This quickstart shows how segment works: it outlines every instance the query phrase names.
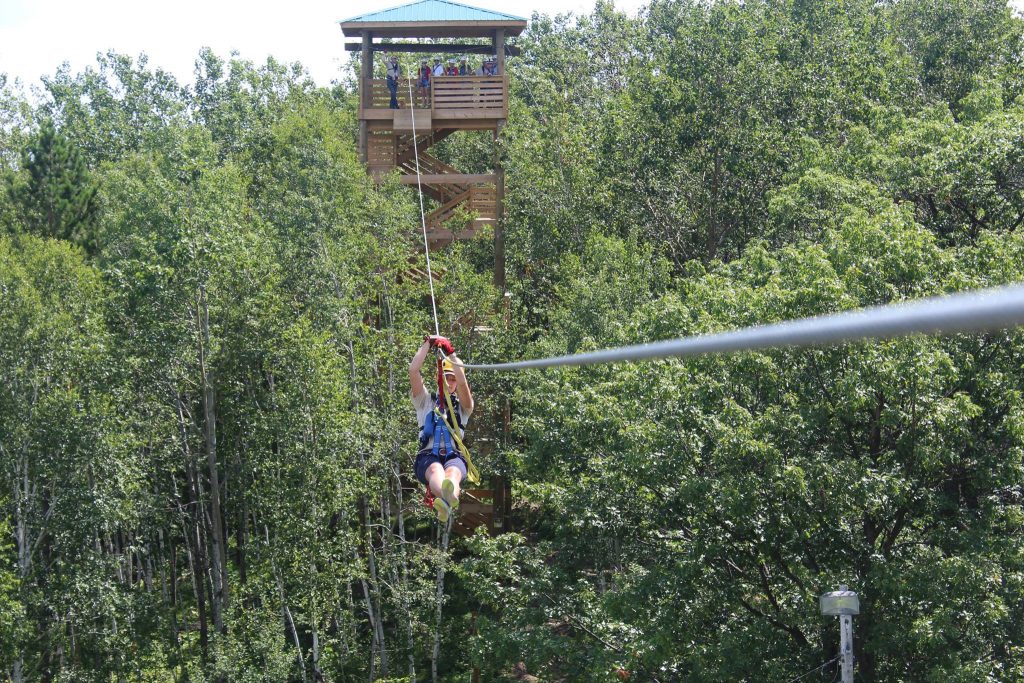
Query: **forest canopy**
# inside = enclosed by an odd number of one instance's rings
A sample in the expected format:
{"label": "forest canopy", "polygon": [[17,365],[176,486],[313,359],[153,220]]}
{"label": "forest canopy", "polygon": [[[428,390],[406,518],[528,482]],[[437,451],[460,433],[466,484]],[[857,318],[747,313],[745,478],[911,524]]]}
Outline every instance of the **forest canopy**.
{"label": "forest canopy", "polygon": [[[817,596],[844,583],[861,595],[855,642],[858,677],[865,681],[1024,681],[1024,332],[1013,330],[512,374],[469,374],[478,407],[466,435],[482,473],[512,481],[511,530],[439,542],[439,529],[411,484],[417,432],[406,372],[410,358],[433,326],[427,280],[410,274],[423,261],[418,198],[393,175],[375,181],[358,160],[356,62],[332,86],[317,86],[298,64],[256,63],[203,50],[187,85],[142,57],[107,52],[80,73],[66,67],[42,78],[32,96],[0,74],[0,672],[11,681],[504,681],[791,681],[836,658],[839,629],[818,611]],[[495,362],[667,339],[1017,282],[1024,268],[1024,21],[999,0],[656,0],[632,17],[602,0],[586,16],[533,16],[508,63],[511,112],[501,135],[507,292],[494,287],[491,232],[432,253],[440,327],[468,362]],[[441,160],[476,174],[491,171],[490,138],[459,132],[434,148]],[[834,680],[834,662],[803,680]]]}

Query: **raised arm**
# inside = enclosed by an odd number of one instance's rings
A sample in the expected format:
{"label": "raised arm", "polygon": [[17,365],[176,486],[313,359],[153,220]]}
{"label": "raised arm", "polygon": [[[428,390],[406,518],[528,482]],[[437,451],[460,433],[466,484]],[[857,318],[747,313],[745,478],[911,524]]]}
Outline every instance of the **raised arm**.
{"label": "raised arm", "polygon": [[473,412],[475,406],[471,391],[461,362],[455,354],[448,356],[453,364],[453,368],[456,378],[456,392],[458,396],[459,402],[467,415]]}
{"label": "raised arm", "polygon": [[423,395],[426,391],[424,386],[421,372],[421,368],[430,350],[429,343],[425,340],[412,359],[409,369],[409,377],[411,389],[411,395],[413,399],[417,399]]}

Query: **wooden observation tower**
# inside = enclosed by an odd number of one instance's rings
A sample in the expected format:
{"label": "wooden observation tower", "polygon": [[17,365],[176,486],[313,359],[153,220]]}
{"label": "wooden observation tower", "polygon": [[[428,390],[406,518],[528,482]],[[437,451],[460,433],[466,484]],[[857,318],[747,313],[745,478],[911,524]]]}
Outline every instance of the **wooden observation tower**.
{"label": "wooden observation tower", "polygon": [[[505,288],[505,268],[503,216],[504,175],[497,152],[497,142],[508,115],[508,82],[505,57],[518,55],[516,48],[506,45],[506,38],[517,36],[527,27],[526,19],[445,0],[420,0],[406,5],[350,18],[339,22],[345,37],[360,39],[345,44],[346,51],[361,52],[359,88],[359,153],[370,174],[379,179],[397,168],[405,185],[417,185],[416,163],[418,155],[421,191],[435,203],[426,216],[427,240],[431,249],[474,236],[486,225],[494,226],[494,283],[502,293]],[[465,490],[454,530],[459,534],[468,534],[484,524],[493,534],[507,530],[512,505],[508,479],[492,475],[490,489]],[[430,153],[433,146],[458,131],[491,131],[493,144],[492,169],[486,173],[463,173]],[[496,442],[495,434],[506,429],[509,417],[507,404],[497,415],[475,417],[474,440],[484,453]],[[376,52],[404,55],[394,101],[386,79],[384,59],[374,63]],[[444,67],[451,58],[460,66],[465,57],[466,70],[458,75],[433,75],[435,56]],[[420,57],[429,56],[429,88],[421,88]]]}
{"label": "wooden observation tower", "polygon": [[[526,19],[443,0],[423,0],[409,4],[340,21],[345,37],[359,38],[359,42],[346,43],[345,50],[361,52],[359,122],[359,152],[370,173],[377,177],[398,168],[403,184],[416,185],[416,152],[419,156],[420,178],[424,194],[436,203],[426,218],[427,235],[431,248],[474,236],[486,224],[494,226],[494,284],[504,291],[505,277],[504,236],[502,221],[504,177],[495,146],[508,113],[508,81],[505,58],[518,52],[506,44],[506,38],[519,35],[527,26]],[[459,130],[492,131],[495,144],[491,173],[463,173],[430,154],[431,147]],[[405,59],[397,86],[397,109],[391,107],[391,93],[383,76],[385,64],[374,64],[375,53],[433,55],[445,66],[448,60],[466,58],[467,73],[460,75],[430,75],[430,88],[420,88],[419,63]],[[467,45],[450,39],[481,39]],[[427,66],[435,66],[432,57]]]}

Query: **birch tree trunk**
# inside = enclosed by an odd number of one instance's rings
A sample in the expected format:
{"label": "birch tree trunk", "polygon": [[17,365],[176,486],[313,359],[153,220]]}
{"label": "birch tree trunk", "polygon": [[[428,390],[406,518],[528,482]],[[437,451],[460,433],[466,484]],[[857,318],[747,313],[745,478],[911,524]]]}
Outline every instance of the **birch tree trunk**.
{"label": "birch tree trunk", "polygon": [[[206,607],[207,564],[201,525],[203,505],[199,490],[194,461],[189,444],[189,434],[188,425],[191,420],[187,418],[184,402],[179,393],[176,398],[179,421],[179,429],[185,463],[186,483],[186,504],[184,508],[178,503],[178,508],[196,603],[200,630],[200,644],[203,661],[207,657],[209,640]],[[176,480],[172,474],[172,482],[177,500],[177,487]],[[192,518],[188,516],[186,509],[192,509]]]}
{"label": "birch tree trunk", "polygon": [[[297,658],[299,662],[302,676],[303,683],[307,683],[307,678],[304,661],[304,655],[294,619],[287,602],[283,580],[274,560],[271,560],[271,567],[278,590],[282,617],[285,626],[290,633],[297,652]],[[264,523],[264,535],[268,546],[271,546],[270,540],[269,527]]]}
{"label": "birch tree trunk", "polygon": [[373,606],[368,585],[366,579],[360,579],[370,623],[372,636],[369,678],[370,683],[376,680],[376,663],[381,646],[376,625],[377,619],[373,610]]}
{"label": "birch tree trunk", "polygon": [[312,666],[314,683],[318,683],[323,680],[323,673],[320,667],[320,654],[319,635],[315,618],[310,624],[312,639]]}
{"label": "birch tree trunk", "polygon": [[[30,498],[31,492],[29,484],[28,459],[23,451],[18,458],[18,470],[15,477],[15,526],[18,561],[19,578],[23,581],[27,580],[31,566],[31,551],[29,537],[29,527],[27,517],[27,508]],[[24,683],[23,675],[24,661],[23,655],[19,652],[12,669],[12,683]]]}
{"label": "birch tree trunk", "polygon": [[277,579],[280,596],[282,603],[282,614],[289,629],[297,652],[297,659],[300,665],[303,683],[307,683],[307,677],[304,662],[304,655],[295,623],[291,612],[285,600],[285,595],[283,585],[280,576],[276,574],[275,568],[275,578]]}
{"label": "birch tree trunk", "polygon": [[[397,462],[394,465],[394,472],[395,492],[397,508],[397,521],[398,535],[401,548],[399,555],[399,561],[401,576],[401,580],[398,590],[406,628],[406,638],[408,654],[408,670],[410,683],[415,683],[416,677],[414,630],[408,592],[409,583],[408,570],[407,545],[404,522],[404,500]],[[396,445],[396,459],[398,446]]]}
{"label": "birch tree trunk", "polygon": [[208,571],[202,528],[201,512],[202,502],[198,494],[198,485],[192,464],[190,461],[186,467],[188,482],[188,507],[192,508],[194,517],[190,520],[183,514],[183,523],[187,524],[185,536],[194,593],[196,600],[200,631],[200,644],[204,660],[208,653],[208,645],[209,641],[206,605],[206,591]]}
{"label": "birch tree trunk", "polygon": [[208,298],[204,284],[200,285],[198,314],[201,331],[201,340],[199,346],[199,357],[203,388],[204,436],[209,474],[210,500],[209,522],[211,533],[211,548],[213,591],[211,602],[216,630],[225,634],[224,613],[229,603],[229,585],[226,566],[227,556],[221,508],[220,485],[217,457],[216,402],[213,372],[209,365],[210,339]]}
{"label": "birch tree trunk", "polygon": [[373,587],[373,601],[376,607],[377,617],[375,629],[379,650],[381,665],[381,677],[388,677],[389,667],[384,631],[379,588],[380,584],[376,567],[376,562],[371,533],[372,529],[370,523],[368,506],[364,499],[364,516],[367,539],[367,557],[368,569]]}
{"label": "birch tree trunk", "polygon": [[[371,628],[372,637],[370,663],[370,674],[369,679],[371,683],[376,679],[376,664],[377,654],[380,647],[378,640],[377,617],[371,597],[371,593],[368,585],[366,579],[361,577],[360,582],[363,592],[366,609]],[[353,548],[353,557],[357,565],[362,563],[357,548]]]}
{"label": "birch tree trunk", "polygon": [[438,663],[440,656],[440,650],[441,628],[443,611],[444,584],[448,554],[447,556],[451,528],[453,527],[454,516],[450,516],[441,533],[441,541],[442,551],[436,577],[436,605],[434,638],[431,659],[431,674],[433,683],[438,683],[437,672]]}

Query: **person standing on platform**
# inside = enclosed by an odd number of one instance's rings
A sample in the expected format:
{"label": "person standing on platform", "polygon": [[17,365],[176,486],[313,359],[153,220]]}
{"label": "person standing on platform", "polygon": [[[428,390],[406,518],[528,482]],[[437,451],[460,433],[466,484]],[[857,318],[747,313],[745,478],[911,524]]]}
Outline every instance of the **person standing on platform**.
{"label": "person standing on platform", "polygon": [[430,92],[432,72],[428,63],[424,58],[421,63],[418,75],[419,85],[419,92],[422,100],[425,106],[429,106],[430,100]]}
{"label": "person standing on platform", "polygon": [[458,75],[463,76],[471,75],[472,73],[468,65],[466,57],[462,57],[459,66],[458,71]]}
{"label": "person standing on platform", "polygon": [[435,58],[434,62],[433,73],[433,77],[444,76],[445,74],[445,69],[440,58]]}
{"label": "person standing on platform", "polygon": [[398,84],[400,73],[399,61],[397,55],[391,55],[386,62],[386,79],[387,85],[390,95],[390,109],[399,109],[399,105],[397,95]]}

